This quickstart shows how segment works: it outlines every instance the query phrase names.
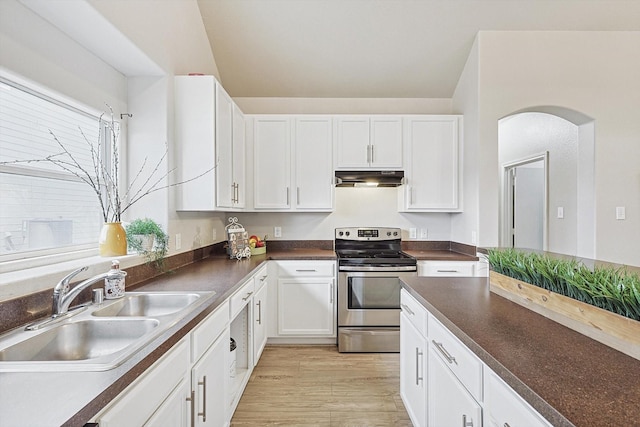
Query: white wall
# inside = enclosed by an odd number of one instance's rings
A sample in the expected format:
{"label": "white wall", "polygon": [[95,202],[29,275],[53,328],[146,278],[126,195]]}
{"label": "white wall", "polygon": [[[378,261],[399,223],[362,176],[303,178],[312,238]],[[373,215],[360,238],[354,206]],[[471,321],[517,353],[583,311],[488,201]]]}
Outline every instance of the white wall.
{"label": "white wall", "polygon": [[464,114],[463,129],[464,139],[462,152],[463,156],[463,212],[451,216],[451,240],[462,243],[473,245],[477,245],[479,241],[483,241],[483,230],[479,225],[479,198],[484,197],[484,191],[479,179],[480,157],[478,136],[479,132],[479,76],[478,71],[479,63],[478,40],[477,37],[473,45],[453,96],[452,106],[454,114]]}
{"label": "white wall", "polygon": [[[577,209],[578,179],[578,127],[572,123],[556,116],[542,113],[522,113],[499,120],[499,167],[539,155],[549,151],[548,172],[548,251],[572,255],[577,255],[577,233],[578,213]],[[565,215],[562,219],[557,218],[557,207],[562,207]]]}
{"label": "white wall", "polygon": [[[596,258],[604,260],[640,266],[640,249],[636,240],[640,233],[640,121],[637,114],[640,109],[640,32],[480,32],[479,37],[478,88],[479,102],[478,150],[480,197],[478,201],[479,222],[481,231],[479,246],[495,246],[498,242],[498,213],[499,169],[497,152],[498,142],[498,120],[516,111],[536,105],[555,105],[575,110],[595,119]],[[623,221],[615,220],[615,206],[626,206],[627,219]]]}

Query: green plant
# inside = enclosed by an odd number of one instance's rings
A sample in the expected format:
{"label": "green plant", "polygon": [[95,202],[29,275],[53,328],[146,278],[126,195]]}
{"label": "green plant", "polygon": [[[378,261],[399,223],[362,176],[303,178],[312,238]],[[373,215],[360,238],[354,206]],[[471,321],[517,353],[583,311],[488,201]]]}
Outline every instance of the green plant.
{"label": "green plant", "polygon": [[640,276],[628,271],[624,268],[602,267],[589,268],[585,264],[574,259],[553,258],[547,255],[533,252],[525,252],[512,249],[489,249],[488,254],[488,260],[492,269],[496,272],[513,278],[572,298],[635,320],[640,320]]}
{"label": "green plant", "polygon": [[[160,270],[164,270],[164,258],[168,251],[168,245],[169,237],[155,221],[149,218],[136,219],[130,223],[125,227],[129,248],[145,256],[148,263],[151,263]],[[143,235],[153,235],[155,240],[151,249],[144,247],[143,241],[138,236]]]}

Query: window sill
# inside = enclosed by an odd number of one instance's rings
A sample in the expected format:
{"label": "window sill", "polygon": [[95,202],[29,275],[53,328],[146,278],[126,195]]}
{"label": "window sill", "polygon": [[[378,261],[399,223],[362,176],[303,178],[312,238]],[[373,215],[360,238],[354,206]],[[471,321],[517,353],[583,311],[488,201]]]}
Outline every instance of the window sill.
{"label": "window sill", "polygon": [[96,250],[91,250],[86,256],[61,262],[37,266],[29,266],[27,260],[21,261],[25,264],[22,269],[0,272],[0,302],[12,299],[44,290],[53,288],[65,275],[78,268],[88,266],[88,270],[78,275],[76,280],[83,280],[106,271],[110,268],[112,259],[119,259],[121,268],[125,269],[145,262],[144,256],[135,254],[111,258],[101,257],[95,254]]}

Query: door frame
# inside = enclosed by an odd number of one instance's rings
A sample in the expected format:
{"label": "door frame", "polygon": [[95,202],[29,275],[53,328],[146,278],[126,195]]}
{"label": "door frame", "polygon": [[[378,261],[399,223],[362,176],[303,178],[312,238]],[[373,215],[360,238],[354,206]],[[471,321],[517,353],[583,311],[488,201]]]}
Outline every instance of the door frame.
{"label": "door frame", "polygon": [[502,164],[502,210],[501,239],[501,247],[513,247],[513,193],[511,190],[513,186],[513,175],[511,172],[517,167],[536,162],[543,161],[544,174],[543,219],[543,250],[547,252],[548,248],[548,189],[549,151],[545,152],[519,160]]}

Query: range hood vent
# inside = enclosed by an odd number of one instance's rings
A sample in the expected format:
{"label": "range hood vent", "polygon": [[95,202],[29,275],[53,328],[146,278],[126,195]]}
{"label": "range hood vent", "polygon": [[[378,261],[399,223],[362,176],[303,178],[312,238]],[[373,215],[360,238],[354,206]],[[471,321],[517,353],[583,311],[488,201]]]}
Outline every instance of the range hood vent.
{"label": "range hood vent", "polygon": [[336,183],[336,187],[395,187],[403,185],[404,171],[335,171]]}

